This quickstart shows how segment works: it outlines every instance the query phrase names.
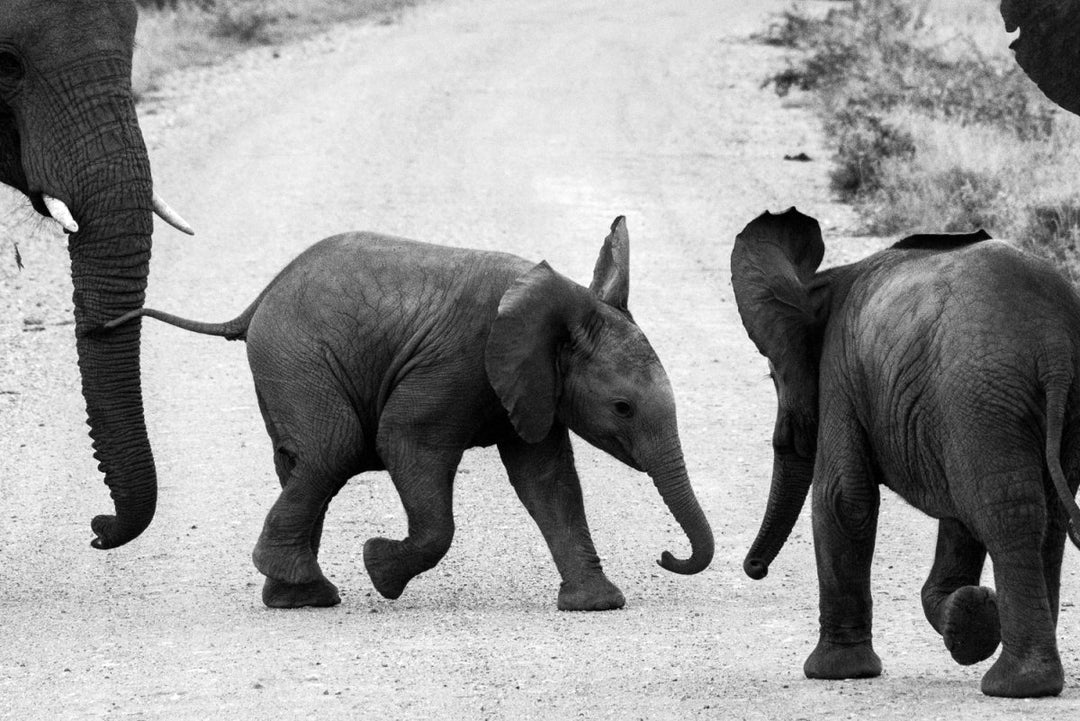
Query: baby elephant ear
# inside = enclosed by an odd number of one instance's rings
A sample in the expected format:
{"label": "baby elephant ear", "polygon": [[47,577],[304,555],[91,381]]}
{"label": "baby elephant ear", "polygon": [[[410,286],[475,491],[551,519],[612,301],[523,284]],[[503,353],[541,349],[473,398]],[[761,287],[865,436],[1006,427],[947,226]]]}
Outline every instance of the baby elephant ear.
{"label": "baby elephant ear", "polygon": [[623,312],[628,311],[629,269],[629,240],[624,216],[619,216],[612,222],[610,234],[606,237],[595,266],[590,290],[605,303]]}
{"label": "baby elephant ear", "polygon": [[485,365],[489,381],[505,408],[518,435],[527,442],[535,443],[544,439],[552,427],[560,391],[557,368],[557,354],[561,345],[569,340],[571,324],[578,323],[595,302],[584,288],[556,272],[545,262],[541,262],[514,282],[502,297],[485,349]]}
{"label": "baby elephant ear", "polygon": [[818,221],[791,208],[780,214],[764,213],[749,223],[736,238],[731,258],[732,283],[738,310],[748,334],[761,353],[770,359],[781,371],[804,364],[812,345],[812,337],[819,329],[820,311],[809,286],[824,255],[824,246]]}

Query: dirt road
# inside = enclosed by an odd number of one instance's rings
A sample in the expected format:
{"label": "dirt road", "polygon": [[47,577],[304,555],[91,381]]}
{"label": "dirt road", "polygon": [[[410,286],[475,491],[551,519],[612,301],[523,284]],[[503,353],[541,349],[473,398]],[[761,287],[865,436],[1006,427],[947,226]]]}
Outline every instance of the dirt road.
{"label": "dirt road", "polygon": [[[517,500],[492,449],[467,453],[456,484],[457,535],[448,557],[391,603],[372,591],[359,553],[370,535],[404,536],[405,518],[387,476],[373,473],[353,480],[330,506],[320,560],[344,596],[337,608],[288,612],[265,610],[249,554],[278,487],[241,345],[148,323],[144,327],[144,383],[148,421],[161,481],[159,513],[149,531],[129,546],[105,553],[90,549],[89,518],[110,506],[91,459],[78,388],[63,238],[46,223],[15,213],[24,272],[0,244],[0,416],[6,429],[0,442],[0,717],[27,718],[618,718],[1074,718],[1080,707],[1080,595],[1076,551],[1067,551],[1059,638],[1068,681],[1062,698],[1038,702],[991,700],[978,694],[978,681],[988,664],[958,668],[923,618],[918,598],[932,552],[933,525],[885,492],[875,572],[876,645],[887,671],[876,681],[826,683],[804,680],[800,666],[816,640],[817,595],[807,511],[766,581],[752,582],[740,570],[767,494],[774,399],[765,364],[741,331],[727,276],[732,236],[758,212],[795,204],[823,221],[832,261],[855,258],[885,242],[851,238],[851,212],[829,200],[821,136],[807,109],[786,106],[758,85],[782,55],[746,39],[787,2],[652,0],[448,0],[427,5],[391,25],[340,29],[297,47],[257,49],[224,67],[180,73],[142,111],[158,188],[198,229],[192,240],[164,227],[156,235],[148,304],[210,320],[238,313],[286,261],[318,238],[347,229],[372,229],[453,245],[507,250],[551,265],[584,283],[611,218],[626,214],[632,242],[631,308],[667,366],[679,404],[684,447],[696,489],[717,534],[716,561],[702,575],[678,578],[654,564],[663,549],[686,555],[686,542],[647,479],[581,442],[576,445],[593,535],[608,572],[629,600],[622,612],[571,615],[555,610],[558,576],[540,535]],[[816,162],[786,163],[782,155],[801,151]]]}

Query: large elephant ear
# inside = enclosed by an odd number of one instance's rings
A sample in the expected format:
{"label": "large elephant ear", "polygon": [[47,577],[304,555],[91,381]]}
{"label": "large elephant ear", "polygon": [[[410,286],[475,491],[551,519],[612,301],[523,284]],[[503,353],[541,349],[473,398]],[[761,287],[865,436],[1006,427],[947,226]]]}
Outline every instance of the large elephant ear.
{"label": "large elephant ear", "polygon": [[750,222],[736,238],[731,258],[732,283],[739,312],[748,334],[759,350],[777,366],[786,365],[793,351],[809,350],[810,336],[815,333],[819,318],[818,310],[812,301],[808,286],[823,258],[824,248],[819,225],[815,219],[791,209],[776,215],[766,212]]}
{"label": "large elephant ear", "polygon": [[527,442],[535,443],[544,439],[551,430],[561,388],[557,368],[557,356],[560,346],[570,340],[571,326],[579,322],[596,303],[586,289],[556,272],[545,262],[541,262],[515,281],[502,297],[485,349],[485,365],[489,381],[504,406],[517,433]]}
{"label": "large elephant ear", "polygon": [[629,270],[629,239],[624,216],[618,216],[612,223],[609,235],[606,237],[595,265],[590,290],[604,302],[623,312],[628,312]]}
{"label": "large elephant ear", "polygon": [[1070,112],[1080,115],[1080,0],[1001,0],[1000,10],[1007,31],[1011,33],[1019,28],[1020,34],[1011,44],[1017,62],[1026,73],[1050,99]]}

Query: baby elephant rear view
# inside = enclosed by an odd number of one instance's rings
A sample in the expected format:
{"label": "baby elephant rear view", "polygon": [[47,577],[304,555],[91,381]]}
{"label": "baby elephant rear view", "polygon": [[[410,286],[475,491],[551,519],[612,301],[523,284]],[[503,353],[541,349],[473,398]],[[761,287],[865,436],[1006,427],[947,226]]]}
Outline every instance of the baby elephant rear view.
{"label": "baby elephant rear view", "polygon": [[109,328],[142,314],[197,332],[245,340],[258,400],[274,449],[274,463],[283,490],[268,514],[252,559],[265,576],[263,601],[271,607],[330,606],[340,602],[338,590],[323,574],[317,560],[324,515],[331,499],[352,475],[369,470],[388,470],[409,518],[406,539],[371,538],[364,545],[364,561],[375,588],[386,598],[398,598],[411,578],[435,566],[448,550],[455,530],[451,503],[453,478],[465,448],[496,445],[514,488],[542,532],[562,578],[557,607],[566,610],[607,610],[624,606],[623,594],[604,574],[587,527],[568,429],[634,468],[648,473],[691,543],[692,555],[684,561],[664,552],[659,564],[674,573],[696,573],[707,567],[713,555],[713,533],[690,487],[679,438],[672,390],[660,361],[627,309],[629,250],[624,218],[619,217],[605,240],[588,290],[556,272],[544,262],[535,264],[508,254],[438,246],[367,233],[342,234],[318,242],[291,262],[238,318],[222,324],[202,323],[147,309],[114,320]]}

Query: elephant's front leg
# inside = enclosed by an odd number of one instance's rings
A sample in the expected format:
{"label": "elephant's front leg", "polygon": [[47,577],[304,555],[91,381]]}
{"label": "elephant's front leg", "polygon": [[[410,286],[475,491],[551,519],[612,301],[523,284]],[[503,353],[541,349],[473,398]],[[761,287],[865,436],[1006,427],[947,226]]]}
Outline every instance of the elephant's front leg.
{"label": "elephant's front leg", "polygon": [[993,590],[979,585],[986,554],[985,546],[974,537],[962,523],[955,519],[942,519],[939,523],[938,537],[934,563],[928,578],[922,589],[922,602],[925,615],[931,624],[941,635],[954,660],[963,665],[970,665],[989,658],[1000,644],[1000,627],[996,596]]}
{"label": "elephant's front leg", "polygon": [[[828,448],[819,450],[813,492],[813,531],[819,585],[820,635],[818,645],[803,665],[807,678],[834,679],[875,677],[881,674],[882,664],[872,646],[872,601],[870,587],[870,573],[875,541],[880,490],[871,475],[864,449],[846,447],[841,454]],[[853,428],[851,433],[836,434],[848,441],[855,441],[862,434]]]}
{"label": "elephant's front leg", "polygon": [[414,433],[407,432],[404,426],[394,427],[387,424],[379,431],[379,451],[400,496],[408,520],[408,536],[400,541],[381,537],[372,538],[366,541],[363,552],[365,566],[376,590],[386,599],[399,598],[409,581],[417,575],[434,567],[449,550],[455,530],[452,506],[452,484],[463,451],[453,445],[428,444]]}
{"label": "elephant's front leg", "polygon": [[626,602],[620,590],[607,579],[595,550],[586,520],[579,481],[574,464],[573,454],[567,429],[557,422],[545,440],[532,445],[519,439],[500,443],[498,447],[511,482],[523,504],[539,527],[548,545],[562,580],[558,597],[558,609],[563,610],[607,610],[622,608]]}

